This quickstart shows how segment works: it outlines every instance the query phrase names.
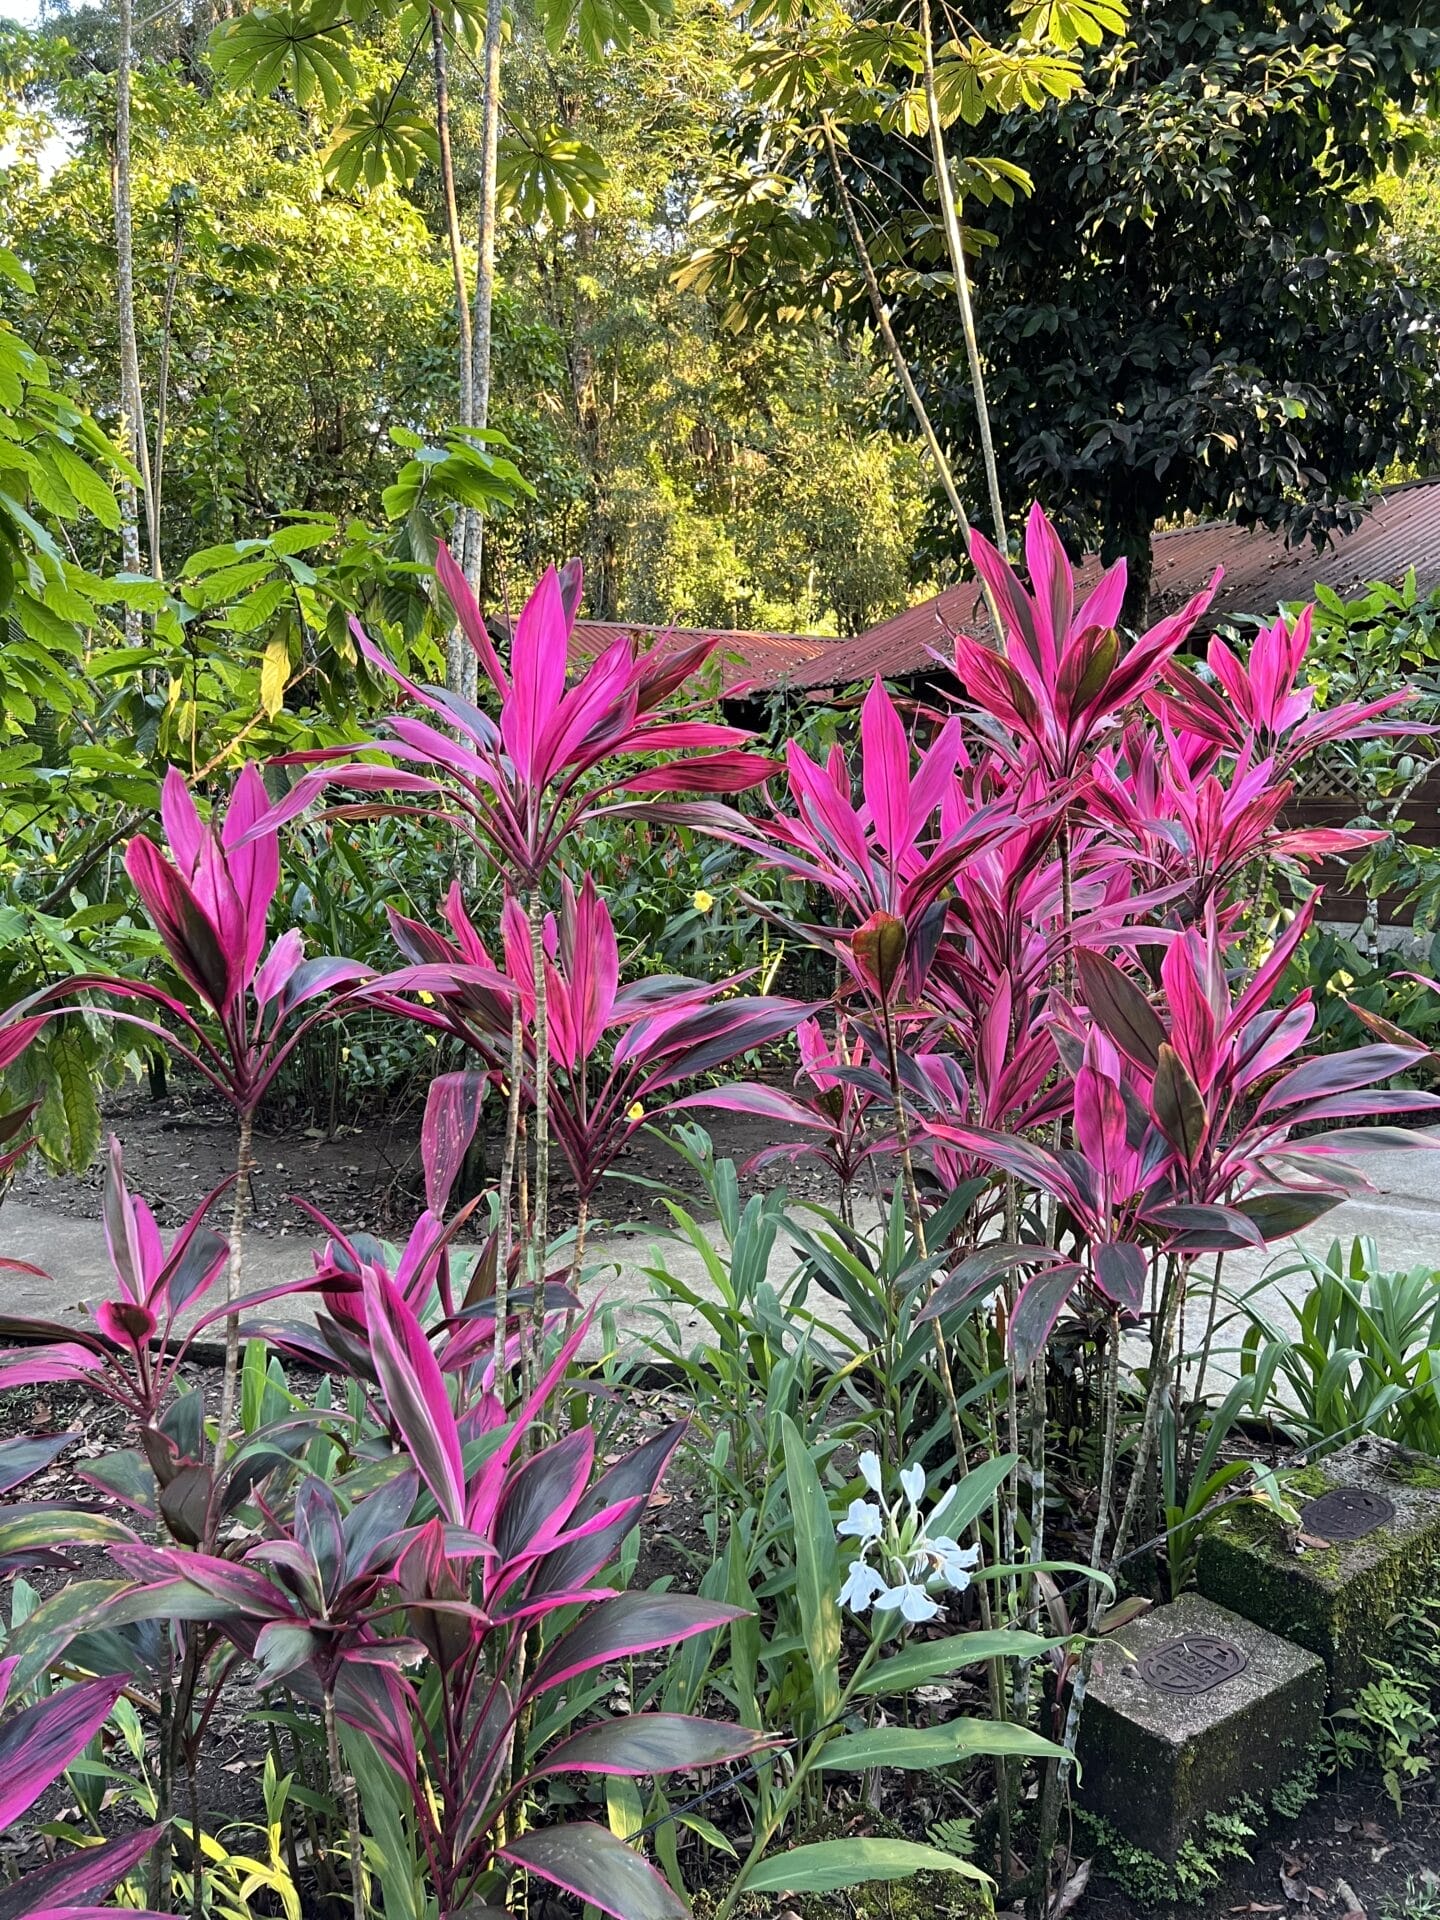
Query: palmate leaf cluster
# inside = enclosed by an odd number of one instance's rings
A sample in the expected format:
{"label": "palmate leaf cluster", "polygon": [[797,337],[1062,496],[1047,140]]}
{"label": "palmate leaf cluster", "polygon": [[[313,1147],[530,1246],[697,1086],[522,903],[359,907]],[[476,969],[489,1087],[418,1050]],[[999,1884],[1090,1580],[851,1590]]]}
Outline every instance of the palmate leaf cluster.
{"label": "palmate leaf cluster", "polygon": [[[867,145],[860,191],[871,168],[867,148],[894,140],[918,146],[929,136],[930,109],[924,80],[925,42],[916,5],[905,5],[886,17],[853,18],[833,0],[763,0],[747,14],[754,42],[740,65],[747,96],[740,122],[716,157],[712,180],[695,209],[695,223],[711,230],[678,270],[682,286],[726,296],[725,325],[735,331],[848,308],[859,293],[857,270],[843,243],[820,129],[828,123],[846,154]],[[1105,0],[1021,7],[994,33],[939,34],[933,47],[934,95],[942,129],[977,127],[991,117],[1040,113],[1071,100],[1083,83],[1080,51],[1123,27],[1125,10]],[[865,220],[873,258],[890,286],[910,292],[926,290],[950,299],[954,287],[934,181],[918,180]],[[952,184],[962,206],[1010,205],[1033,189],[1028,169],[1007,157],[971,151],[962,139],[952,165]],[[965,229],[966,246],[979,250],[991,237],[972,224]]]}
{"label": "palmate leaf cluster", "polygon": [[[360,19],[339,0],[297,0],[289,7],[256,7],[218,28],[209,45],[212,65],[226,83],[262,95],[286,93],[302,112],[322,113],[335,127],[326,164],[329,178],[342,193],[393,183],[405,189],[440,158],[433,109],[416,95],[411,79],[421,42],[438,29],[429,7],[418,0],[385,0]],[[533,125],[511,112],[501,147],[499,181],[502,214],[513,214],[523,225],[559,227],[593,213],[596,193],[605,180],[604,164],[594,145],[566,124]],[[660,30],[672,11],[671,0],[541,0],[534,23],[552,56],[572,44],[584,60],[596,64]],[[395,27],[410,51],[399,77],[366,91],[361,47],[371,27]],[[464,57],[473,58],[484,31],[485,7],[474,0],[450,0],[439,12],[438,31]]]}

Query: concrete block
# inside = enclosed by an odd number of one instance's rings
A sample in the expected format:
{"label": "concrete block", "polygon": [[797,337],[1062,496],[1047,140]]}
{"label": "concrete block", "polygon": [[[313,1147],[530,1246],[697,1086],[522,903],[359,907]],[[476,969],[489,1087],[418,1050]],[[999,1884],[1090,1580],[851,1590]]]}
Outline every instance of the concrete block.
{"label": "concrete block", "polygon": [[1348,1701],[1372,1678],[1371,1657],[1386,1657],[1395,1619],[1409,1598],[1433,1591],[1434,1570],[1440,1561],[1440,1464],[1382,1440],[1361,1438],[1286,1483],[1302,1515],[1298,1534],[1267,1509],[1248,1503],[1221,1511],[1205,1532],[1199,1552],[1198,1586],[1208,1598],[1322,1656],[1329,1670],[1332,1705]]}
{"label": "concrete block", "polygon": [[1206,1817],[1245,1807],[1249,1816],[1266,1812],[1271,1793],[1304,1771],[1307,1757],[1320,1736],[1326,1672],[1321,1659],[1192,1593],[1141,1617],[1106,1641],[1097,1657],[1079,1730],[1080,1806],[1111,1824],[1132,1845],[1173,1864],[1188,1841],[1204,1841]]}

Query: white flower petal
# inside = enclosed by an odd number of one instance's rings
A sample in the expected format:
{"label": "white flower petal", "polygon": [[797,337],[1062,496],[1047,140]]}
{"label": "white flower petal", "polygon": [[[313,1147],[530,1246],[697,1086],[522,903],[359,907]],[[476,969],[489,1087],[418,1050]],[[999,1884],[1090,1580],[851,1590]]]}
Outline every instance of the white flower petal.
{"label": "white flower petal", "polygon": [[839,1603],[856,1612],[862,1612],[870,1606],[878,1594],[885,1590],[885,1580],[862,1559],[857,1559],[853,1564],[839,1592]]}
{"label": "white flower petal", "polygon": [[921,1623],[933,1620],[941,1611],[939,1604],[930,1597],[923,1587],[910,1581],[881,1592],[875,1599],[876,1611],[898,1610],[908,1622]]}
{"label": "white flower petal", "polygon": [[868,1450],[859,1455],[858,1469],[867,1486],[878,1495],[882,1487],[880,1460],[875,1452]]}
{"label": "white flower petal", "polygon": [[902,1488],[912,1506],[917,1506],[925,1491],[926,1475],[923,1466],[918,1462],[902,1470],[899,1476]]}
{"label": "white flower petal", "polygon": [[864,1542],[876,1541],[882,1533],[883,1519],[880,1508],[874,1503],[857,1499],[851,1502],[845,1519],[836,1526],[837,1536],[855,1538]]}

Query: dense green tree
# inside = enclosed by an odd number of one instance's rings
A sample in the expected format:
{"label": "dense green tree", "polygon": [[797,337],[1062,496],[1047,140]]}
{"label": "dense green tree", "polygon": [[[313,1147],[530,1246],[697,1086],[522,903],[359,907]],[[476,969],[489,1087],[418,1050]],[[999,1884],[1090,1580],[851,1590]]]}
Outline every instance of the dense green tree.
{"label": "dense green tree", "polygon": [[[1147,594],[1152,528],[1187,514],[1225,514],[1318,537],[1352,519],[1367,478],[1419,449],[1433,430],[1436,354],[1434,294],[1384,240],[1388,169],[1402,169],[1426,136],[1413,116],[1440,92],[1440,7],[1369,0],[1302,8],[1158,0],[1135,9],[1124,40],[1087,51],[1085,92],[986,128],[990,148],[1031,176],[1032,193],[984,213],[993,240],[977,261],[979,320],[999,462],[1010,493],[1042,500],[1073,541],[1131,561],[1133,614]],[[914,281],[896,323],[935,413],[975,495],[974,416],[962,345],[947,304]],[[883,194],[914,199],[920,166],[877,142],[864,157]]]}

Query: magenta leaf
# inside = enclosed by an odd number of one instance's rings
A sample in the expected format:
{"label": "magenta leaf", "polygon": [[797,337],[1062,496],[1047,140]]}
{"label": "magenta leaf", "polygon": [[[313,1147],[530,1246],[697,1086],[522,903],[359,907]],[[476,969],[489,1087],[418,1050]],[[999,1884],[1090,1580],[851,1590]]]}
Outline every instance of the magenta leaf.
{"label": "magenta leaf", "polygon": [[126,1685],[126,1675],[79,1682],[49,1695],[0,1724],[0,1829],[9,1829],[80,1754],[102,1725]]}
{"label": "magenta leaf", "polygon": [[165,1829],[163,1825],[154,1825],[122,1838],[96,1846],[82,1848],[27,1873],[18,1880],[0,1888],[0,1920],[30,1920],[41,1911],[72,1908],[107,1893],[146,1856]]}
{"label": "magenta leaf", "polygon": [[465,1518],[466,1491],[462,1447],[443,1374],[421,1327],[388,1275],[367,1267],[362,1283],[371,1353],[387,1409],[420,1474],[447,1520],[459,1525]]}
{"label": "magenta leaf", "polygon": [[1093,1017],[1123,1054],[1148,1073],[1153,1073],[1158,1065],[1160,1047],[1166,1038],[1164,1027],[1143,993],[1121,969],[1102,955],[1080,946],[1075,954],[1081,995]]}
{"label": "magenta leaf", "polygon": [[689,1920],[688,1909],[670,1887],[637,1853],[607,1829],[590,1823],[542,1828],[520,1835],[499,1851],[498,1857],[519,1866],[618,1920]]}
{"label": "magenta leaf", "polygon": [[487,1077],[477,1072],[457,1072],[437,1076],[430,1084],[421,1131],[421,1157],[424,1170],[426,1206],[437,1219],[441,1219],[477,1129]]}

